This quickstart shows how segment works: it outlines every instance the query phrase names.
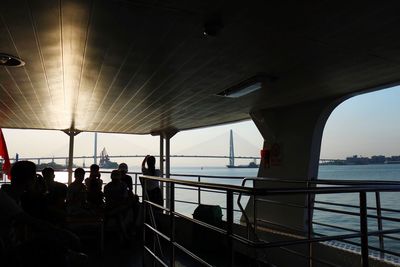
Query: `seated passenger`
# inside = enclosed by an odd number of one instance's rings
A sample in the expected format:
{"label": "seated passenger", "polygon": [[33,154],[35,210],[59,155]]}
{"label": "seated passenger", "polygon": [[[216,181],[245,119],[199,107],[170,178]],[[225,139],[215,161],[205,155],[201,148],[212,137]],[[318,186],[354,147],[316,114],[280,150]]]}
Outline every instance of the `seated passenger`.
{"label": "seated passenger", "polygon": [[129,197],[133,197],[133,181],[131,176],[129,175],[127,175],[128,169],[128,167],[126,163],[120,163],[118,169],[120,171],[121,175],[121,181],[125,183],[127,185],[128,195]]}
{"label": "seated passenger", "polygon": [[85,179],[85,183],[87,190],[87,201],[90,206],[96,209],[97,208],[102,208],[104,203],[103,198],[103,194],[102,189],[103,181],[101,178],[100,180],[101,174],[99,170],[99,166],[96,164],[92,164],[90,167],[90,173],[89,177]]}
{"label": "seated passenger", "polygon": [[67,187],[65,184],[55,181],[54,180],[55,176],[54,173],[54,169],[49,167],[47,167],[42,170],[42,174],[47,188],[47,198],[48,204],[52,207],[59,209],[65,209],[65,202],[67,191]]}
{"label": "seated passenger", "polygon": [[30,189],[35,181],[36,177],[36,166],[33,162],[25,161],[19,161],[12,166],[11,171],[12,178],[11,185],[7,188],[7,192],[0,190],[0,240],[1,266],[65,266],[67,256],[73,248],[75,250],[79,248],[79,240],[76,236],[69,232],[55,227],[51,224],[28,215],[19,205],[22,195]]}
{"label": "seated passenger", "polygon": [[42,174],[47,187],[46,200],[45,215],[47,220],[55,224],[60,224],[64,223],[66,215],[66,206],[65,201],[66,197],[67,187],[65,184],[55,181],[54,169],[50,168],[51,167],[47,167],[42,170]]}
{"label": "seated passenger", "polygon": [[[146,186],[148,197],[150,201],[160,205],[162,206],[163,204],[163,199],[161,190],[158,181],[150,180],[146,179]],[[154,156],[147,155],[144,159],[142,163],[142,172],[144,175],[153,176],[161,176],[161,174],[160,170],[156,169],[155,170],[155,165],[156,161]],[[147,164],[147,169],[145,166],[146,162]]]}
{"label": "seated passenger", "polygon": [[85,209],[87,205],[86,197],[87,191],[85,184],[83,183],[85,174],[85,170],[82,168],[78,168],[74,171],[74,175],[75,179],[68,187],[67,192],[67,207],[68,213],[73,214],[87,213]]}
{"label": "seated passenger", "polygon": [[34,180],[33,184],[21,195],[21,206],[24,210],[26,212],[30,215],[36,218],[45,219],[46,215],[46,211],[45,207],[47,206],[46,197],[46,185],[43,177],[38,174]]}
{"label": "seated passenger", "polygon": [[111,173],[111,182],[107,184],[104,188],[104,192],[106,203],[106,220],[108,224],[112,219],[116,220],[117,229],[121,236],[122,240],[128,240],[127,225],[131,223],[133,218],[132,210],[131,206],[131,202],[128,197],[127,185],[121,181],[121,173],[117,170],[113,170]]}
{"label": "seated passenger", "polygon": [[128,191],[126,190],[127,186],[124,182],[121,181],[121,173],[117,170],[113,170],[111,173],[111,182],[107,184],[104,188],[104,192],[106,203],[106,207],[109,208],[115,208],[120,206],[127,200],[128,196]]}

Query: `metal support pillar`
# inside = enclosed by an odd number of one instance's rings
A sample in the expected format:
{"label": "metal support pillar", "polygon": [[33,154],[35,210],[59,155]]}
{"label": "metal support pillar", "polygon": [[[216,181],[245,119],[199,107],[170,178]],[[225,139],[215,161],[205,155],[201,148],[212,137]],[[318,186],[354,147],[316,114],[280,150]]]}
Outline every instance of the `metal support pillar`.
{"label": "metal support pillar", "polygon": [[[165,176],[166,178],[170,178],[170,137],[168,136],[166,136],[166,165]],[[166,194],[166,205],[168,209],[170,208],[171,190],[171,188],[170,183],[167,183]]]}
{"label": "metal support pillar", "polygon": [[74,147],[74,137],[75,135],[70,133],[69,150],[68,168],[68,184],[71,184],[72,182],[72,175],[73,163],[73,159],[74,151],[73,153]]}
{"label": "metal support pillar", "polygon": [[[160,170],[163,175],[164,178],[170,178],[170,139],[178,132],[176,129],[170,128],[171,129],[166,129],[162,131],[152,133],[152,135],[160,135]],[[165,196],[166,194],[165,200],[166,208],[170,209],[171,191],[170,193],[171,188],[169,183],[165,183],[166,185]],[[164,168],[164,160],[163,162],[164,154],[164,138],[165,140],[165,171]]]}
{"label": "metal support pillar", "polygon": [[159,165],[161,167],[159,168],[162,175],[164,175],[164,139],[162,135],[160,135],[160,154],[159,152],[160,157],[159,159],[160,161]]}
{"label": "metal support pillar", "polygon": [[70,137],[69,144],[69,148],[68,167],[68,184],[71,184],[72,182],[73,163],[74,149],[74,137],[81,132],[72,128],[64,131]]}
{"label": "metal support pillar", "polygon": [[97,132],[95,132],[94,139],[94,164],[97,164]]}

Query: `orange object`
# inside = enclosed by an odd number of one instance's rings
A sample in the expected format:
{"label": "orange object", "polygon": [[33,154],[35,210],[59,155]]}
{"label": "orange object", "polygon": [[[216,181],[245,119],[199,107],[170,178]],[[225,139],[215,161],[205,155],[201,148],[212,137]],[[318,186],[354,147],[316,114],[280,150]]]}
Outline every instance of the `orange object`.
{"label": "orange object", "polygon": [[261,157],[261,161],[263,162],[264,168],[269,168],[270,164],[270,150],[268,149],[263,149],[260,151]]}

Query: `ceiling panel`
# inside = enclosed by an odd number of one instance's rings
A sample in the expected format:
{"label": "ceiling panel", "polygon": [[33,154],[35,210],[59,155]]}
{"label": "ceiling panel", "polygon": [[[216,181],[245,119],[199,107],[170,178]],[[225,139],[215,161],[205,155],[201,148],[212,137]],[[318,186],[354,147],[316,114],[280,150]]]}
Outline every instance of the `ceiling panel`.
{"label": "ceiling panel", "polygon": [[[40,0],[32,1],[8,0],[2,2],[0,26],[0,52],[14,55],[23,59],[27,65],[17,68],[0,67],[0,126],[12,128],[60,129],[73,128],[84,131],[135,133],[143,134],[170,128],[181,130],[247,119],[251,110],[295,104],[299,102],[356,93],[399,81],[400,39],[398,32],[400,21],[396,4],[387,3],[381,5],[349,3],[345,5],[330,1],[285,4],[281,2],[253,1],[186,1],[182,0],[156,1],[93,1],[72,0],[54,1]],[[260,73],[274,78],[266,81],[261,91],[237,99],[220,97],[216,94]],[[224,27],[217,36],[203,36],[203,25],[209,19],[220,18]]]}

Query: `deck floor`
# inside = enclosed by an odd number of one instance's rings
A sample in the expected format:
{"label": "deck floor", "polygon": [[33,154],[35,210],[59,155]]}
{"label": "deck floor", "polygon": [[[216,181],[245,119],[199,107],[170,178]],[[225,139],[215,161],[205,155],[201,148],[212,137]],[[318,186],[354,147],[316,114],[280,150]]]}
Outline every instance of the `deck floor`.
{"label": "deck floor", "polygon": [[141,240],[133,240],[129,242],[121,242],[114,240],[109,241],[109,237],[105,239],[104,249],[102,252],[97,249],[86,248],[86,252],[89,257],[89,264],[86,266],[101,267],[116,266],[121,267],[143,266],[142,260],[143,248]]}

